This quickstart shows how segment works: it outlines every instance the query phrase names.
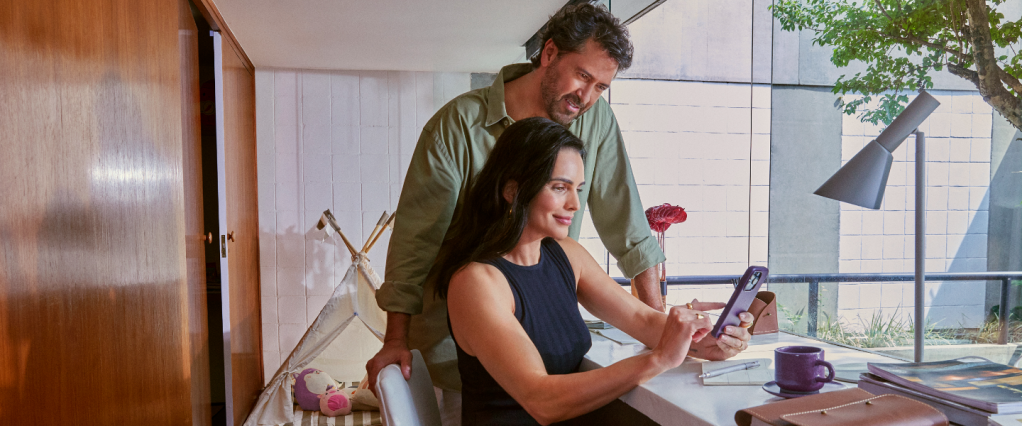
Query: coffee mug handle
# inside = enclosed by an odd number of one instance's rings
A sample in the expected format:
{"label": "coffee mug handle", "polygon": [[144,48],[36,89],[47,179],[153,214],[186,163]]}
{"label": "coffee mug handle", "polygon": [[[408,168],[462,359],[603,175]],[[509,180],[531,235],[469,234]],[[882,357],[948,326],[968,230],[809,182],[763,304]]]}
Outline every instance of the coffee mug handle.
{"label": "coffee mug handle", "polygon": [[828,369],[829,373],[826,378],[821,378],[817,377],[816,380],[818,382],[829,382],[833,381],[835,376],[835,372],[834,368],[832,364],[826,361],[820,360],[815,361],[815,366],[823,366]]}

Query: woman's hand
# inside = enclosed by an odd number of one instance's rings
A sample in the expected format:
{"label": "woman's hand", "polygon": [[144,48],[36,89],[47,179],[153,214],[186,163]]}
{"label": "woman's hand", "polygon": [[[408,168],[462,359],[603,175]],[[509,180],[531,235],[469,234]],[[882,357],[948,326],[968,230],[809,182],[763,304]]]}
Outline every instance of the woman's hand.
{"label": "woman's hand", "polygon": [[[723,360],[731,358],[747,348],[752,335],[747,330],[752,324],[754,320],[753,315],[747,312],[743,312],[738,315],[741,322],[739,326],[726,326],[718,339],[711,337],[692,344],[690,350],[693,356],[709,360]],[[695,299],[689,304],[697,309],[708,310],[722,309],[725,305],[724,303],[708,302],[702,302]]]}
{"label": "woman's hand", "polygon": [[682,363],[687,355],[692,344],[701,340],[708,335],[712,327],[707,315],[703,312],[679,306],[670,308],[660,341],[654,350],[654,356],[665,370],[676,367]]}

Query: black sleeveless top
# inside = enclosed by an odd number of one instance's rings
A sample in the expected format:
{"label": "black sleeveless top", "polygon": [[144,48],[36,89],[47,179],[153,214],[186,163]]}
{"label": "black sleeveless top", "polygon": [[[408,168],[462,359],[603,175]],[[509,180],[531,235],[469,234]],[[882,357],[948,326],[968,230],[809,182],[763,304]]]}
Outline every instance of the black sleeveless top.
{"label": "black sleeveless top", "polygon": [[[573,270],[563,250],[555,240],[547,238],[542,241],[540,261],[534,266],[519,266],[501,258],[485,262],[498,268],[508,280],[514,299],[516,317],[540,353],[548,374],[565,374],[575,372],[591,346],[591,337],[579,311]],[[477,358],[466,353],[456,344],[459,370],[462,382],[462,425],[535,425],[539,424],[489,374]]]}

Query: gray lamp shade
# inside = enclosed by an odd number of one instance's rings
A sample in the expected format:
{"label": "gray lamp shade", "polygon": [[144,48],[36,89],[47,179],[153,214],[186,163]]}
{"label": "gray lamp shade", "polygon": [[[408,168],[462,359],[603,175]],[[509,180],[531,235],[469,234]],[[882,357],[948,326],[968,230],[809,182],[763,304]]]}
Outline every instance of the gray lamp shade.
{"label": "gray lamp shade", "polygon": [[906,108],[877,138],[868,144],[814,193],[818,195],[859,206],[872,209],[880,209],[893,158],[892,152],[939,106],[939,102],[925,91],[920,89],[919,94]]}
{"label": "gray lamp shade", "polygon": [[878,209],[882,202],[893,159],[892,153],[886,149],[874,139],[842,167],[825,183],[813,193],[818,195],[859,206],[872,209]]}

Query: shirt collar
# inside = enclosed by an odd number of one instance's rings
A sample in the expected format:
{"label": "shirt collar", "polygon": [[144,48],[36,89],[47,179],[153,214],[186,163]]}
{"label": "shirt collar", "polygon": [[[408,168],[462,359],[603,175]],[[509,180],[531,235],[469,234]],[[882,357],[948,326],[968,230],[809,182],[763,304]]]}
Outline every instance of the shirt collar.
{"label": "shirt collar", "polygon": [[507,118],[509,125],[512,120],[508,115],[506,109],[504,83],[530,73],[533,69],[532,63],[520,63],[504,66],[497,75],[488,93],[487,104],[487,114],[485,124],[488,127]]}

